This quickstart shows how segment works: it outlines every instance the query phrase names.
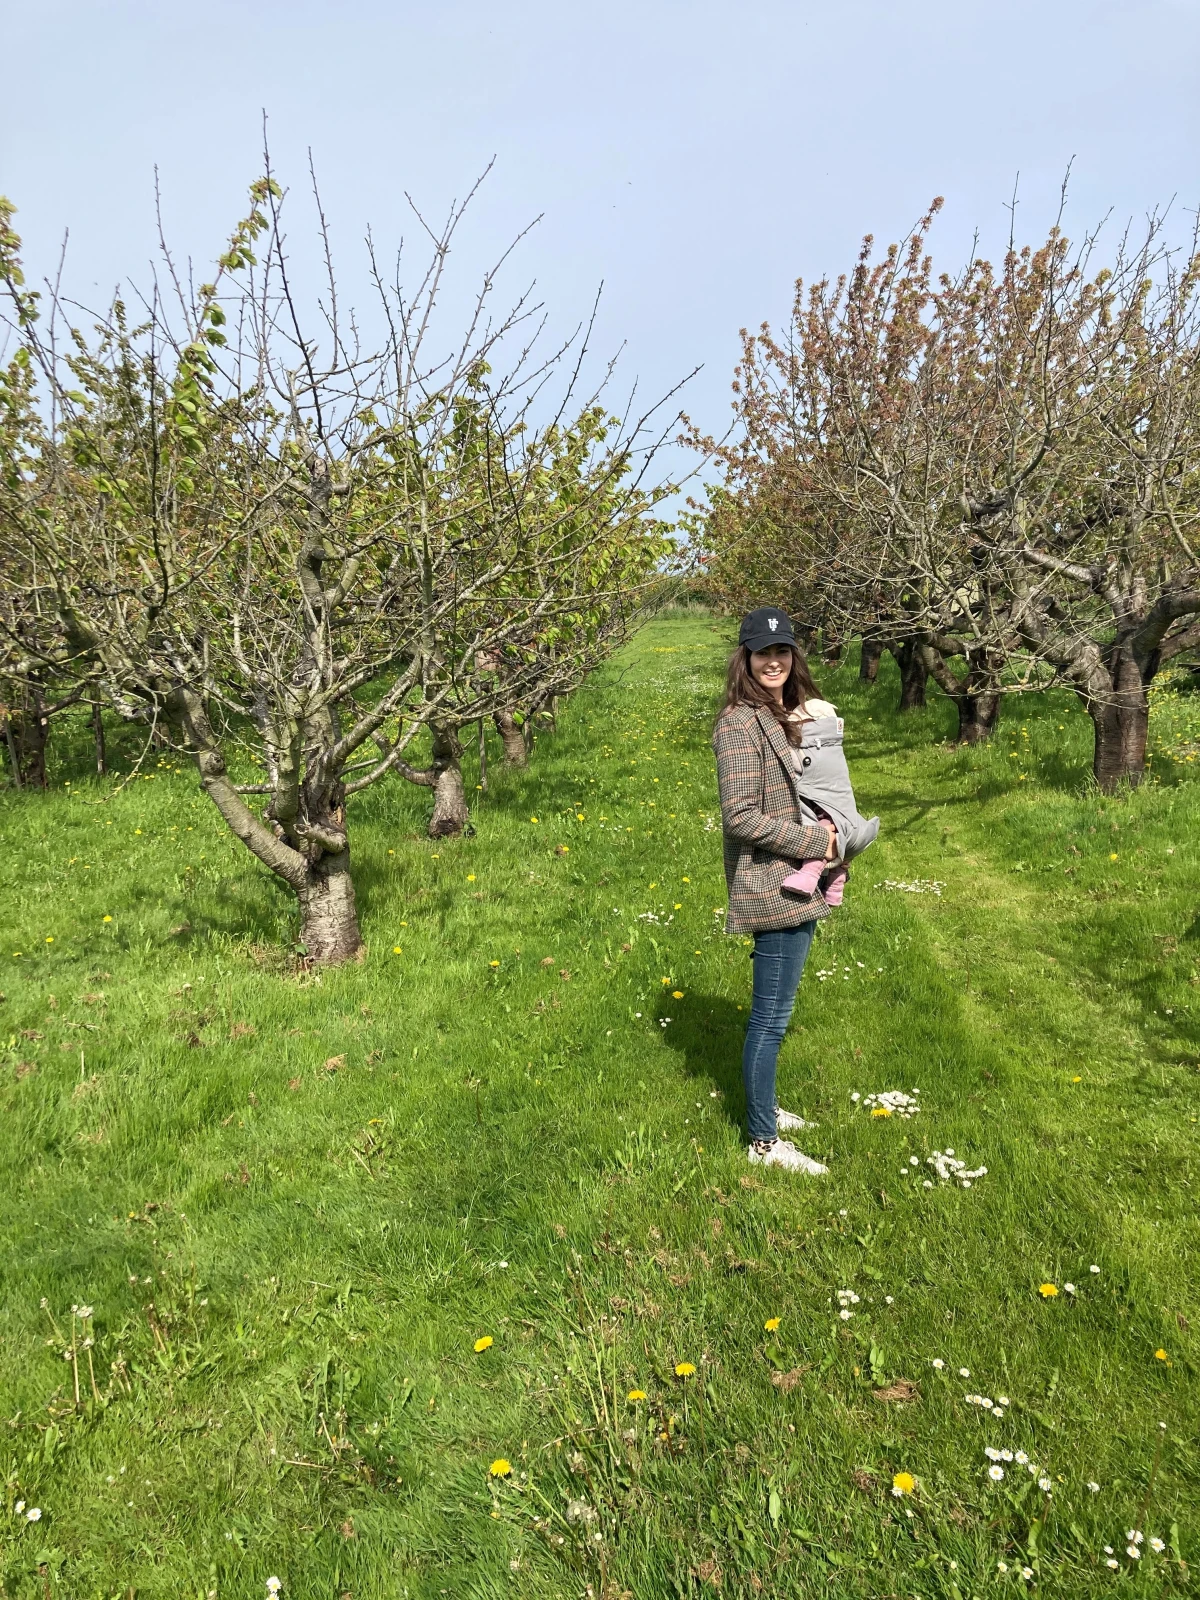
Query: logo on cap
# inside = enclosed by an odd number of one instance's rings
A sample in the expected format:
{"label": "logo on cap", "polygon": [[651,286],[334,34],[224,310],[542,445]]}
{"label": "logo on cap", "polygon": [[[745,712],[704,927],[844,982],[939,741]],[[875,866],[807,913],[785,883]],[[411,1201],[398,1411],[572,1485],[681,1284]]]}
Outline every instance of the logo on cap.
{"label": "logo on cap", "polygon": [[768,620],[768,625],[772,632],[778,628],[779,624],[779,619],[776,617],[770,617]]}

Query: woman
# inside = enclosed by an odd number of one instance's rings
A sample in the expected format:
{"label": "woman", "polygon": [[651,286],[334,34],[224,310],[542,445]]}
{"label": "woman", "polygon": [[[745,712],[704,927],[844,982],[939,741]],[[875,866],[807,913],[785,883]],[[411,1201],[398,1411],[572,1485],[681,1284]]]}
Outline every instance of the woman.
{"label": "woman", "polygon": [[743,1075],[749,1130],[749,1160],[816,1176],[828,1170],[778,1135],[805,1127],[804,1119],[777,1107],[776,1063],[817,921],[830,914],[819,891],[800,899],[783,894],[781,886],[800,860],[835,858],[835,830],[828,821],[812,826],[803,822],[793,779],[804,720],[837,713],[820,699],[786,613],[767,606],[749,613],[741,624],[738,647],[729,664],[726,699],[714,731],[723,831],[724,860],[729,896],[727,932],[753,932],[753,997],[743,1054]]}

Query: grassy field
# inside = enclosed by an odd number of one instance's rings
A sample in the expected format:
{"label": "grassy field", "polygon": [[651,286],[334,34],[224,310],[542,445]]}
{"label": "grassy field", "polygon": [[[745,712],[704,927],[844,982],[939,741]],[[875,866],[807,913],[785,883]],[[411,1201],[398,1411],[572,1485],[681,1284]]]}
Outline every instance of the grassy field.
{"label": "grassy field", "polygon": [[[729,629],[704,617],[656,622],[568,706],[526,775],[493,774],[469,840],[430,842],[421,833],[426,797],[398,781],[357,801],[352,837],[368,957],[345,971],[297,975],[285,952],[296,935],[287,898],[226,833],[189,772],[168,761],[118,792],[60,741],[52,794],[3,796],[0,1115],[0,1595],[254,1598],[381,1597],[974,1596],[1039,1589],[1054,1596],[1186,1593],[1200,1522],[1197,1396],[1197,823],[1193,697],[1164,690],[1156,711],[1155,782],[1117,801],[1088,790],[1088,724],[1066,696],[1011,701],[992,750],[949,751],[944,704],[900,721],[889,667],[869,689],[847,668],[817,674],[846,717],[860,803],[884,828],[814,947],[780,1068],[781,1101],[819,1123],[805,1147],[832,1169],[819,1182],[749,1169],[741,1130],[740,1045],[751,983],[746,941],[726,937],[710,730]],[[894,1089],[920,1098],[916,1116],[873,1115],[867,1097]],[[950,1151],[980,1175],[964,1187],[932,1162]]]}

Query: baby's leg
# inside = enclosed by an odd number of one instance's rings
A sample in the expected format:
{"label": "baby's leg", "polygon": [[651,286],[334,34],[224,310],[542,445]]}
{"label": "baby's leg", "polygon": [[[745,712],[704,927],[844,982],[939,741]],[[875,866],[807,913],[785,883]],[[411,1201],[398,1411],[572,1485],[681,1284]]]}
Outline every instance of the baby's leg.
{"label": "baby's leg", "polygon": [[816,892],[821,876],[827,865],[823,859],[815,859],[804,862],[798,870],[788,875],[783,881],[781,887],[787,890],[807,895],[811,895]]}
{"label": "baby's leg", "polygon": [[839,906],[843,900],[845,884],[848,878],[848,870],[842,865],[837,865],[820,887],[825,903],[829,906]]}

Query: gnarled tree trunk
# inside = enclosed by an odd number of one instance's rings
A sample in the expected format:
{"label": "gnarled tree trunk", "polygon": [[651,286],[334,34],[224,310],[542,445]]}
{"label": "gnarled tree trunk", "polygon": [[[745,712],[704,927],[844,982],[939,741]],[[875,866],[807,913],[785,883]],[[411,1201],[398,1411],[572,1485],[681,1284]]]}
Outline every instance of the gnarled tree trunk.
{"label": "gnarled tree trunk", "polygon": [[[1002,662],[994,657],[953,640],[922,644],[920,648],[927,671],[955,706],[959,718],[955,742],[961,744],[976,744],[990,739],[998,722],[1002,697],[998,686]],[[961,679],[955,676],[946,659],[946,652],[967,657],[967,671]]]}
{"label": "gnarled tree trunk", "polygon": [[[300,941],[310,961],[334,965],[358,954],[362,947],[350,863],[342,782],[335,778],[317,792],[303,786],[278,788],[262,818],[254,813],[230,778],[201,699],[192,690],[177,688],[165,697],[165,708],[171,721],[181,729],[196,760],[201,785],[235,835],[261,861],[289,885],[297,896],[301,920]],[[285,821],[275,814],[282,809]]]}
{"label": "gnarled tree trunk", "polygon": [[985,693],[962,693],[955,698],[959,721],[956,742],[963,744],[976,744],[990,740],[998,723],[1002,697],[999,693],[989,692]]}
{"label": "gnarled tree trunk", "polygon": [[309,863],[309,870],[297,889],[301,915],[300,941],[309,959],[322,964],[336,964],[359,955],[362,945],[357,916],[355,892],[350,867],[350,852],[348,847],[337,854],[322,853]]}
{"label": "gnarled tree trunk", "polygon": [[926,688],[928,669],[923,651],[919,642],[911,639],[889,643],[887,647],[897,662],[901,675],[901,692],[898,709],[901,713],[925,707],[926,699]]}
{"label": "gnarled tree trunk", "polygon": [[21,688],[19,705],[10,705],[7,714],[6,738],[13,772],[14,787],[32,787],[45,789],[47,785],[46,757],[49,721],[44,699],[39,686],[27,683]]}
{"label": "gnarled tree trunk", "polygon": [[503,742],[503,757],[505,765],[522,768],[528,766],[528,756],[524,729],[516,723],[513,713],[508,710],[498,710],[494,713],[493,720]]}
{"label": "gnarled tree trunk", "polygon": [[1095,738],[1093,772],[1098,787],[1105,793],[1113,792],[1124,781],[1135,787],[1144,778],[1149,724],[1149,686],[1157,666],[1156,657],[1141,668],[1129,653],[1117,646],[1110,657],[1109,670],[1112,686],[1108,693],[1085,695],[1085,704],[1093,723]]}
{"label": "gnarled tree trunk", "polygon": [[881,641],[864,637],[861,646],[859,673],[860,681],[873,683],[877,680],[878,669],[884,646]]}
{"label": "gnarled tree trunk", "polygon": [[432,767],[432,785],[434,793],[434,805],[428,828],[429,836],[434,838],[459,835],[466,826],[469,818],[461,768],[462,748],[455,726],[447,722],[436,721],[431,724],[433,762]]}

